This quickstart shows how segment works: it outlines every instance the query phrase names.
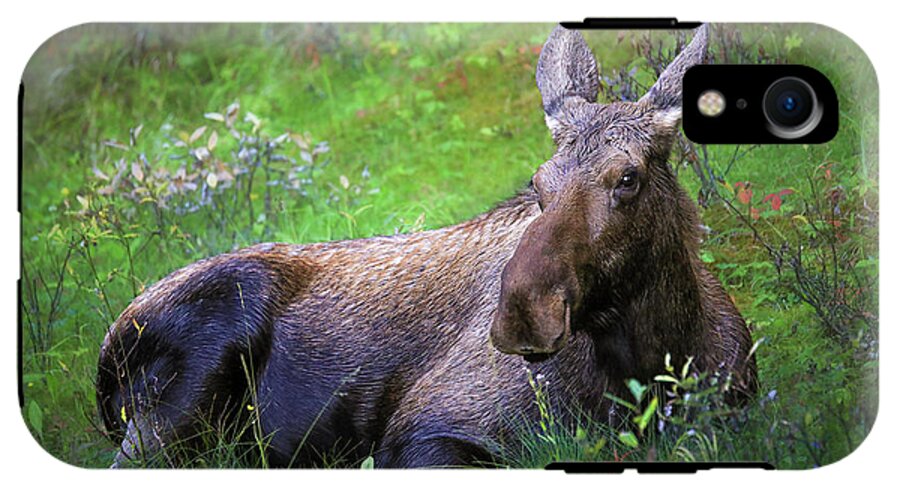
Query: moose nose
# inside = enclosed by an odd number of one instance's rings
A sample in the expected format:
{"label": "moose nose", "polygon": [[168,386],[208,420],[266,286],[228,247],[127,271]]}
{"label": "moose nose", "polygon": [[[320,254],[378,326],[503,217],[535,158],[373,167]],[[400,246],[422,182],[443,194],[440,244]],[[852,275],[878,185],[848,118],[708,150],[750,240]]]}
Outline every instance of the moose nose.
{"label": "moose nose", "polygon": [[539,355],[557,353],[566,343],[571,332],[569,303],[564,296],[555,294],[541,295],[537,297],[529,297],[526,302],[520,295],[512,294],[502,299],[493,323],[490,335],[491,344],[502,353],[517,355]]}
{"label": "moose nose", "polygon": [[505,330],[500,327],[502,320],[498,318],[495,321],[489,335],[490,344],[499,351],[505,354],[516,355],[526,355],[533,354],[538,351],[536,347],[527,340],[519,339],[519,336],[512,336]]}

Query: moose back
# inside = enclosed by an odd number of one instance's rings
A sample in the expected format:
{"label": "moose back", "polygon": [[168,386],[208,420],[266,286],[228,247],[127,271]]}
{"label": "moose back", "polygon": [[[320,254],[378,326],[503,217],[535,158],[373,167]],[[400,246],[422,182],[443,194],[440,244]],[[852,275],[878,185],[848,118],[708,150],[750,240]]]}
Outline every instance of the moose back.
{"label": "moose back", "polygon": [[703,62],[709,29],[704,25],[643,98],[633,102],[597,103],[599,78],[596,60],[580,34],[557,26],[542,49],[536,75],[546,121],[558,149],[518,195],[466,223],[421,233],[306,245],[264,244],[197,262],[169,275],[136,298],[111,327],[101,349],[96,394],[105,426],[122,445],[113,465],[164,454],[173,442],[197,441],[202,422],[255,417],[266,439],[268,463],[277,466],[306,466],[338,445],[359,459],[371,454],[377,467],[407,467],[486,464],[498,460],[500,451],[515,441],[518,425],[538,418],[528,374],[539,376],[557,407],[580,407],[604,418],[610,408],[605,393],[621,394],[626,379],[649,380],[663,370],[666,354],[674,361],[694,357],[693,369],[731,374],[736,400],[756,390],[756,371],[748,328],[724,290],[698,259],[698,213],[666,162],[681,116],[681,77],[690,66]]}

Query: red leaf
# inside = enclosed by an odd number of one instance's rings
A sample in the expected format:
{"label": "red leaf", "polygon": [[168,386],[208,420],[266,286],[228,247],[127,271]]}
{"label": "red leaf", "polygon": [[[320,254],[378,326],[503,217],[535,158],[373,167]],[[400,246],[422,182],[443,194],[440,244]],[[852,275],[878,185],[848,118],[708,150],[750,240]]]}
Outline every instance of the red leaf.
{"label": "red leaf", "polygon": [[737,193],[737,197],[740,202],[745,205],[750,203],[752,196],[752,190],[747,187],[742,186]]}
{"label": "red leaf", "polygon": [[782,197],[788,195],[795,193],[792,189],[784,189],[776,193],[768,194],[763,200],[764,203],[769,202],[773,211],[779,211],[783,203]]}
{"label": "red leaf", "polygon": [[755,220],[759,219],[760,215],[760,213],[758,209],[754,208],[751,207],[750,213],[752,218]]}
{"label": "red leaf", "polygon": [[779,195],[773,194],[768,194],[764,200],[764,202],[770,202],[772,210],[776,211],[780,210],[781,204],[782,206],[782,201]]}
{"label": "red leaf", "polygon": [[794,190],[790,189],[783,189],[777,193],[779,197],[781,197],[795,193],[794,192]]}

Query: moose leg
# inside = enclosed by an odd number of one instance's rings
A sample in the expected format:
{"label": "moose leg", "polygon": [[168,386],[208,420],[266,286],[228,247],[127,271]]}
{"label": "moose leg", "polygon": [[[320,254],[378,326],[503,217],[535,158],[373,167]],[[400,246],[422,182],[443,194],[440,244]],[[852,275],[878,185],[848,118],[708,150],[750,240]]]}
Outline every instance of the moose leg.
{"label": "moose leg", "polygon": [[[521,390],[530,391],[522,369],[517,364],[520,360],[512,357],[500,357],[495,359],[493,349],[486,345],[487,331],[480,336],[473,336],[457,346],[457,356],[448,356],[412,385],[391,416],[377,447],[378,452],[374,456],[376,467],[495,467],[505,448],[501,445],[506,425],[502,410],[517,411],[516,401],[532,401],[530,394],[523,398],[511,391],[508,387],[521,387]],[[520,380],[511,380],[496,374],[521,373]],[[487,322],[471,321],[486,327]]]}
{"label": "moose leg", "polygon": [[467,407],[461,401],[446,397],[438,388],[432,386],[430,380],[421,380],[401,403],[387,425],[374,457],[376,466],[392,468],[450,467],[490,466],[494,460],[486,435],[490,434],[480,414],[458,409]]}
{"label": "moose leg", "polygon": [[491,464],[493,457],[484,444],[477,439],[457,430],[444,429],[425,423],[419,428],[405,431],[401,434],[386,435],[374,456],[376,466],[384,468],[461,467],[486,466]]}

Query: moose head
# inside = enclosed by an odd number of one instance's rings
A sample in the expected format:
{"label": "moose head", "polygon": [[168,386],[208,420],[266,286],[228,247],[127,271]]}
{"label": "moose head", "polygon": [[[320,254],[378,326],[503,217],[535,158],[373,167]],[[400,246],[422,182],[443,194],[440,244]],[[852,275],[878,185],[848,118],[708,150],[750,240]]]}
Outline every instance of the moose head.
{"label": "moose head", "polygon": [[547,124],[558,150],[534,175],[531,182],[542,213],[531,222],[502,274],[500,302],[491,330],[491,344],[504,353],[526,355],[553,354],[563,348],[574,332],[592,324],[591,319],[628,316],[622,306],[624,298],[671,294],[667,291],[648,291],[650,274],[655,287],[679,280],[668,277],[667,268],[678,268],[690,275],[692,255],[696,256],[696,213],[666,162],[681,119],[682,77],[688,68],[703,61],[708,45],[708,27],[697,28],[692,41],[671,63],[648,92],[637,102],[597,103],[599,80],[597,63],[580,33],[557,26],[545,43],[538,62],[536,76]]}

